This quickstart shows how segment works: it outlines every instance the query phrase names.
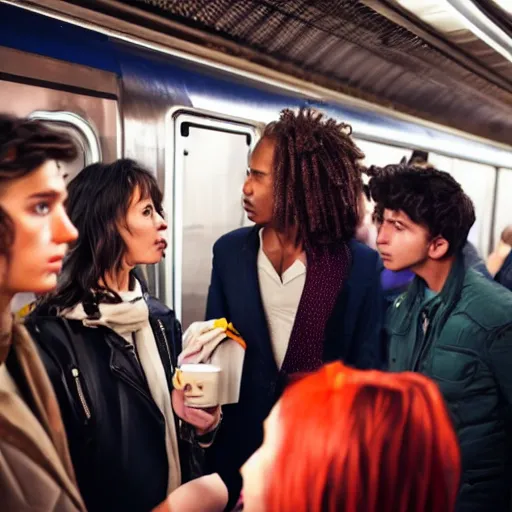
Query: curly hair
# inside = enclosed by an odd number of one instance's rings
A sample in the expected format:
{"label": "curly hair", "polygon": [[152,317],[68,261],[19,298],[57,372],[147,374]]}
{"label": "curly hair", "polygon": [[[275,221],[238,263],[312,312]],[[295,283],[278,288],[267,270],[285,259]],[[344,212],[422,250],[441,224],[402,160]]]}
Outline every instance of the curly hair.
{"label": "curly hair", "polygon": [[323,114],[309,109],[301,109],[296,113],[288,109],[281,111],[280,119],[266,126],[262,138],[267,138],[275,142],[275,148],[273,165],[274,179],[274,203],[273,220],[278,230],[285,230],[292,226],[298,226],[297,243],[303,243],[306,250],[320,247],[342,241],[347,241],[353,237],[359,221],[359,202],[362,191],[362,175],[359,160],[363,159],[364,155],[351,138],[352,129],[349,125],[330,119],[325,119]]}
{"label": "curly hair", "polygon": [[402,211],[409,216],[412,221],[427,228],[432,238],[441,236],[448,241],[449,245],[447,256],[451,256],[460,250],[466,242],[469,231],[475,220],[474,206],[471,200],[464,192],[460,184],[449,173],[432,168],[422,168],[415,166],[399,164],[380,168],[373,166],[364,171],[370,176],[369,187],[372,198],[375,202],[374,221],[382,223],[384,210]]}
{"label": "curly hair", "polygon": [[[71,138],[65,134],[52,130],[40,121],[16,118],[5,114],[0,114],[0,194],[8,183],[32,172],[49,160],[55,160],[67,162],[74,160],[77,155],[77,150]],[[0,255],[7,256],[14,240],[14,226],[12,220],[7,213],[0,206]]]}

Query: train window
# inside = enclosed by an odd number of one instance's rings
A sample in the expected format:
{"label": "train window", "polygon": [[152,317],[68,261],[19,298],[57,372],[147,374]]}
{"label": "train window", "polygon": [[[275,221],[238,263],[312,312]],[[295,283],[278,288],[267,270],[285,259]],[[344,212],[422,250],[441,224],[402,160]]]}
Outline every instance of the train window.
{"label": "train window", "polygon": [[86,166],[102,160],[101,148],[98,137],[93,127],[83,118],[75,113],[59,111],[54,112],[48,111],[35,111],[27,117],[37,119],[46,122],[53,129],[65,132],[72,137],[75,142],[78,149],[78,155],[75,161],[65,164],[64,171],[66,175],[66,181],[70,181]]}
{"label": "train window", "polygon": [[500,239],[502,230],[508,225],[512,224],[512,203],[510,199],[510,194],[512,190],[512,169],[499,168],[498,172],[495,208],[493,246],[490,250],[494,250],[494,248]]}
{"label": "train window", "polygon": [[[188,113],[182,113],[173,117],[174,129],[174,205],[172,217],[173,233],[173,261],[166,262],[166,301],[171,302],[185,329],[191,322],[204,319],[207,291],[210,279],[212,247],[215,241],[223,234],[246,224],[246,216],[241,203],[241,190],[244,182],[249,153],[256,140],[255,126],[230,121],[208,118]],[[166,179],[166,196],[170,197],[170,184]],[[173,276],[172,291],[169,287],[171,272]]]}
{"label": "train window", "polygon": [[356,139],[355,142],[365,155],[363,162],[365,166],[375,165],[381,167],[390,164],[399,164],[403,157],[404,157],[408,160],[412,154],[412,150],[382,144],[365,140]]}

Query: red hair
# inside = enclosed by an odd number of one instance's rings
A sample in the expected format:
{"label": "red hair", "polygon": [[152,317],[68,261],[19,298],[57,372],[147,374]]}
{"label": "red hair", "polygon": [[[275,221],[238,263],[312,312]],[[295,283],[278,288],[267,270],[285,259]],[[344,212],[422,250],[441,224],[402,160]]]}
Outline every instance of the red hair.
{"label": "red hair", "polygon": [[284,393],[277,412],[282,436],[272,477],[266,495],[268,512],[453,512],[460,478],[460,456],[458,442],[442,397],[435,383],[420,374],[352,370],[338,362],[330,364],[290,386]]}

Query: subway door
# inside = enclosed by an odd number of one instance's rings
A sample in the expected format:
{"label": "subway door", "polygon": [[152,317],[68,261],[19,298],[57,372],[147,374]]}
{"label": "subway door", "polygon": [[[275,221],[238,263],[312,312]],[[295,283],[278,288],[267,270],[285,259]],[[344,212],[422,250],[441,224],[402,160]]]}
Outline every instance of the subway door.
{"label": "subway door", "polygon": [[167,304],[174,308],[185,330],[192,322],[204,320],[207,294],[211,273],[212,247],[216,240],[225,233],[248,224],[242,205],[241,195],[247,167],[249,154],[256,140],[256,129],[253,125],[222,119],[197,115],[191,112],[180,112],[168,121],[174,132],[174,156],[172,161],[166,162],[166,178],[170,176],[167,164],[174,166],[174,180],[166,179],[166,198],[173,197],[172,218],[169,223],[172,228],[172,257],[165,260],[165,297]]}

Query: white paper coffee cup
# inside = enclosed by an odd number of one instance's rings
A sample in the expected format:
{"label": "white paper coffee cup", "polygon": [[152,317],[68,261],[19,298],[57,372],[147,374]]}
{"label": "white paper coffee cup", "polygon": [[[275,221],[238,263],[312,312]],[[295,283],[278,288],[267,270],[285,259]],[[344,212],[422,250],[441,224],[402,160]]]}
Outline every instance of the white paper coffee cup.
{"label": "white paper coffee cup", "polygon": [[221,369],[217,366],[209,364],[197,363],[199,364],[184,364],[176,370],[173,380],[173,384],[176,389],[183,389],[184,393],[184,402],[186,406],[198,408],[204,408],[213,407],[219,405],[219,386],[221,373]]}

